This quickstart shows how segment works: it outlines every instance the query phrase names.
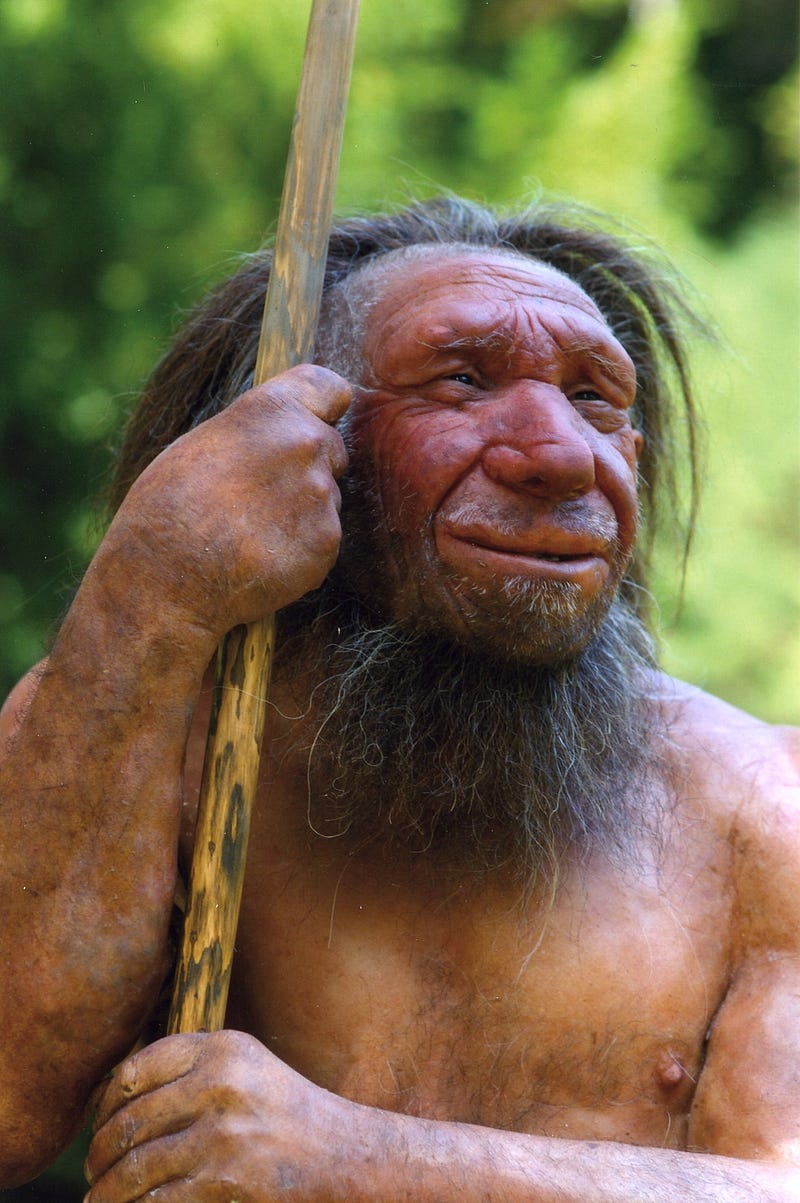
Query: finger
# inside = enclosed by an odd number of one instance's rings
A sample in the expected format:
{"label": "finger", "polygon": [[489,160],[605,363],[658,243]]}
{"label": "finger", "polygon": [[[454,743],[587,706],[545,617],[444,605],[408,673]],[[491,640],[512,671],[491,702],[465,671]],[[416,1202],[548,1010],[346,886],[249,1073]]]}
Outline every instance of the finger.
{"label": "finger", "polygon": [[329,369],[313,364],[301,364],[273,378],[262,387],[271,397],[280,396],[291,402],[299,403],[320,419],[332,424],[343,416],[350,404],[353,394],[352,386],[343,378]]}
{"label": "finger", "polygon": [[315,422],[316,429],[323,437],[316,436],[311,447],[312,451],[323,455],[331,475],[335,478],[340,477],[345,471],[348,465],[349,459],[342,436],[334,427],[322,426]]}
{"label": "finger", "polygon": [[[135,1203],[139,1200],[150,1196],[151,1192],[188,1177],[192,1171],[193,1156],[184,1133],[163,1137],[135,1147],[114,1163],[107,1172],[94,1182],[84,1199],[84,1203]],[[190,1195],[184,1194],[184,1198],[188,1200]]]}
{"label": "finger", "polygon": [[328,461],[332,475],[337,479],[345,473],[349,462],[349,459],[342,436],[337,431],[331,430],[331,439],[329,440],[328,455]]}
{"label": "finger", "polygon": [[93,1183],[100,1179],[114,1164],[132,1150],[162,1136],[177,1134],[186,1130],[195,1118],[195,1111],[188,1103],[186,1093],[179,1080],[134,1100],[121,1107],[95,1131],[87,1155],[84,1168],[87,1181]]}
{"label": "finger", "polygon": [[[200,1193],[197,1185],[192,1179],[180,1178],[149,1190],[130,1203],[203,1203],[204,1199],[220,1198],[218,1190],[215,1197],[210,1194]],[[91,1196],[87,1196],[83,1203],[93,1203]]]}
{"label": "finger", "polygon": [[95,1117],[95,1128],[99,1129],[118,1109],[132,1100],[182,1077],[191,1070],[201,1052],[203,1036],[198,1034],[186,1034],[167,1037],[134,1053],[120,1064],[114,1072],[99,1101]]}

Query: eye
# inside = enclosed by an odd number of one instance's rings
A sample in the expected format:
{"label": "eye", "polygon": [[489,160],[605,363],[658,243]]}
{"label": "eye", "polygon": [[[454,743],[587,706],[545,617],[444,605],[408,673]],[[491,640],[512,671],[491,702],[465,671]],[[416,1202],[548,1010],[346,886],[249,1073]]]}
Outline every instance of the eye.
{"label": "eye", "polygon": [[446,379],[471,387],[476,387],[478,382],[476,377],[469,373],[465,372],[449,374]]}
{"label": "eye", "polygon": [[569,396],[570,401],[580,415],[602,433],[612,433],[619,430],[629,422],[628,411],[615,405],[612,399],[596,388],[589,386],[573,390]]}

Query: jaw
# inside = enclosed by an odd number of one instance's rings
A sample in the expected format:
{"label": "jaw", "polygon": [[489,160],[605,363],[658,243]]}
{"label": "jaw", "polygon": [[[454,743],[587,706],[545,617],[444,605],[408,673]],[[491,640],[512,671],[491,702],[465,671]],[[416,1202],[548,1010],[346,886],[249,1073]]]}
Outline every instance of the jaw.
{"label": "jaw", "polygon": [[343,543],[334,576],[382,621],[395,622],[409,631],[442,634],[459,646],[472,646],[500,656],[505,661],[547,666],[572,660],[588,645],[608,612],[627,564],[616,538],[617,527],[613,515],[589,516],[563,506],[558,525],[541,522],[535,536],[518,523],[513,536],[511,521],[494,523],[491,531],[484,523],[480,529],[465,526],[463,509],[457,535],[452,518],[440,513],[421,522],[413,532],[389,529],[373,491],[366,499],[363,488],[350,492],[345,485],[343,492]]}
{"label": "jaw", "polygon": [[587,591],[581,579],[571,579],[569,572],[532,572],[493,574],[482,580],[458,572],[438,561],[433,572],[417,572],[413,577],[407,576],[387,605],[384,617],[411,631],[443,635],[458,645],[474,647],[510,663],[549,666],[570,662],[585,649],[602,624],[617,592],[621,571],[606,564],[598,576],[598,587]]}

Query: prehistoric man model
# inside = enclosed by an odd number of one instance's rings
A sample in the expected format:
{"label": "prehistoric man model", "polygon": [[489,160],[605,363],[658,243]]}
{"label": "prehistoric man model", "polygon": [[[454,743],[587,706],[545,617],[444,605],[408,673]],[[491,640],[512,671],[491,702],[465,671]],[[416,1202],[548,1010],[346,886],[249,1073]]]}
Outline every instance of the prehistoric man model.
{"label": "prehistoric man model", "polygon": [[159,1039],[127,1058],[103,1086],[88,1163],[91,1203],[266,1203],[271,1200],[585,1202],[800,1200],[800,811],[794,739],[656,671],[643,620],[647,528],[687,397],[682,354],[661,286],[614,240],[534,212],[507,219],[445,199],[384,217],[347,221],[333,232],[317,366],[304,366],[248,391],[266,267],[257,256],[191,320],[149,384],[119,462],[115,515],[45,664],[18,687],[6,709],[1,803],[4,918],[0,1162],[5,1185],[35,1174],[72,1135],[96,1086],[129,1051],[154,1010],[166,971],[179,840],[189,844],[208,702],[207,667],[225,630],[279,610],[281,633],[226,1032]]}

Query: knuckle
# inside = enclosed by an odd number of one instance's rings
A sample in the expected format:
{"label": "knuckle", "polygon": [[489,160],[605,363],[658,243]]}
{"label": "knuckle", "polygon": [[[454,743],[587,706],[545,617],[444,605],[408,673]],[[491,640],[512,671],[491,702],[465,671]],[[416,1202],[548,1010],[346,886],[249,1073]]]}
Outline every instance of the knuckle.
{"label": "knuckle", "polygon": [[320,403],[325,411],[330,407],[345,408],[352,396],[352,388],[348,381],[330,369],[318,364],[304,363],[296,366],[269,381],[263,387],[267,394],[299,404],[305,408],[310,404],[312,409],[316,408],[315,402]]}
{"label": "knuckle", "polygon": [[126,1098],[134,1096],[136,1092],[138,1079],[138,1064],[135,1057],[130,1057],[120,1068],[118,1072],[118,1083],[121,1094]]}
{"label": "knuckle", "polygon": [[229,1030],[210,1035],[207,1039],[203,1052],[202,1090],[204,1097],[216,1107],[233,1108],[247,1091],[249,1078],[249,1067],[244,1045],[243,1034]]}
{"label": "knuckle", "polygon": [[219,1138],[232,1122],[248,1095],[248,1076],[243,1066],[235,1061],[226,1063],[224,1068],[219,1068],[215,1078],[204,1081],[198,1092],[198,1096],[203,1112],[208,1116],[214,1117],[215,1138]]}
{"label": "knuckle", "polygon": [[286,378],[291,378],[301,383],[317,387],[337,387],[344,383],[343,379],[330,369],[318,364],[305,362],[295,366],[285,374]]}
{"label": "knuckle", "polygon": [[324,471],[313,471],[308,474],[304,491],[305,497],[309,504],[315,508],[319,508],[335,501],[338,496],[338,489],[331,475]]}
{"label": "knuckle", "polygon": [[309,415],[309,419],[298,432],[295,439],[296,450],[305,462],[314,463],[323,457],[329,444],[327,428],[318,420]]}
{"label": "knuckle", "polygon": [[233,1029],[224,1029],[213,1036],[220,1048],[230,1055],[246,1055],[254,1048],[260,1047],[255,1038],[247,1033]]}

